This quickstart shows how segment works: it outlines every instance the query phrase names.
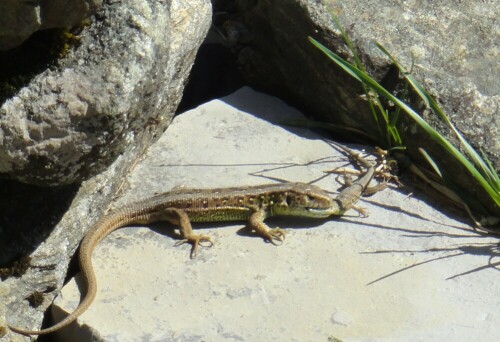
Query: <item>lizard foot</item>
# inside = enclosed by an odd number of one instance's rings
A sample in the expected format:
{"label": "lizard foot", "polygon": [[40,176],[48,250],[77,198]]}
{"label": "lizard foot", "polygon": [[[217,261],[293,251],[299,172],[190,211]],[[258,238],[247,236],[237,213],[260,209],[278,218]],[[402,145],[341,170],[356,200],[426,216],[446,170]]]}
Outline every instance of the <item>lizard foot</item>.
{"label": "lizard foot", "polygon": [[353,209],[357,211],[361,217],[368,217],[369,215],[369,213],[367,209],[354,205],[353,204],[352,209]]}
{"label": "lizard foot", "polygon": [[282,244],[285,238],[285,231],[277,227],[276,228],[272,228],[267,230],[267,231],[261,233],[265,240],[277,246]]}
{"label": "lizard foot", "polygon": [[[190,256],[191,258],[195,258],[197,254],[199,244],[200,245],[204,247],[210,247],[214,244],[213,243],[210,237],[205,235],[197,234],[192,234],[188,236],[187,236],[182,240],[176,243],[175,246],[178,246],[183,244],[188,243],[192,245],[192,250],[191,248]],[[208,245],[203,245],[202,242],[206,242],[205,241],[209,243]]]}

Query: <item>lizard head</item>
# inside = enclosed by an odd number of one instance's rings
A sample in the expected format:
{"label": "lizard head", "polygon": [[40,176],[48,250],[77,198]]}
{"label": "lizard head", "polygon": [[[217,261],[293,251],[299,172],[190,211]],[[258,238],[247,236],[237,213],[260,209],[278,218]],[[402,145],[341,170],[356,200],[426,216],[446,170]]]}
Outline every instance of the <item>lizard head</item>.
{"label": "lizard head", "polygon": [[314,185],[302,183],[294,183],[293,185],[288,191],[277,194],[274,203],[272,203],[272,215],[297,216],[319,218],[325,218],[331,215],[337,214],[339,210],[338,205],[326,191]]}

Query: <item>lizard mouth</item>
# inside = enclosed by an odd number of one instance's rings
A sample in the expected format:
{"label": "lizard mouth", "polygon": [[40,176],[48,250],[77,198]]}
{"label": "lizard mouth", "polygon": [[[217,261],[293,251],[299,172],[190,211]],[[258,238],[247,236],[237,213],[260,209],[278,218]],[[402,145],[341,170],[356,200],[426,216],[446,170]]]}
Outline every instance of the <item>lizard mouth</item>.
{"label": "lizard mouth", "polygon": [[324,217],[330,216],[331,212],[327,209],[329,208],[306,208],[307,211],[315,216]]}

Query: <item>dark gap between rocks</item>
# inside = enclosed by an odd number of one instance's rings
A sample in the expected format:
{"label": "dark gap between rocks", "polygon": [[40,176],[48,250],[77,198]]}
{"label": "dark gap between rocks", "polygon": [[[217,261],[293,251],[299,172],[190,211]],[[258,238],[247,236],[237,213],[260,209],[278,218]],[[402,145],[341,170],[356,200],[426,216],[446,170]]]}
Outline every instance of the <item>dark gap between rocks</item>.
{"label": "dark gap between rocks", "polygon": [[74,185],[58,187],[42,187],[30,185],[11,180],[0,180],[0,268],[11,267],[12,263],[30,254],[42,243],[51,232],[55,225],[67,211],[78,189],[78,185]]}
{"label": "dark gap between rocks", "polygon": [[224,44],[221,39],[212,27],[199,49],[187,83],[184,90],[183,97],[176,112],[176,115],[196,107],[211,100],[223,97],[230,94],[245,85],[245,84],[240,74],[233,54],[230,47]]}

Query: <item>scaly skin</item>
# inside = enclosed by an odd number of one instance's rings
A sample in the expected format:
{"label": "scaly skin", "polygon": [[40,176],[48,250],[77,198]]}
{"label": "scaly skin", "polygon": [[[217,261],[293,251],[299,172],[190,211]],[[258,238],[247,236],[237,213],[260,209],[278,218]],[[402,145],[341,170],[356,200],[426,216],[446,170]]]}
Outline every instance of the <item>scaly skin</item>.
{"label": "scaly skin", "polygon": [[363,193],[374,174],[374,167],[369,167],[365,175],[333,198],[325,191],[317,186],[301,183],[272,184],[248,187],[209,189],[187,189],[175,190],[154,196],[116,210],[98,220],[83,239],[79,250],[79,264],[87,290],[86,295],[75,310],[62,321],[46,329],[35,331],[9,326],[12,331],[25,335],[36,335],[49,334],[70,324],[89,308],[97,293],[97,282],[92,265],[91,258],[93,251],[102,239],[118,228],[133,224],[147,224],[159,221],[166,221],[180,227],[183,241],[192,244],[191,257],[196,255],[198,245],[203,241],[211,243],[211,239],[207,236],[193,233],[191,222],[248,221],[250,227],[265,239],[275,244],[284,239],[284,231],[279,228],[270,229],[263,221],[269,216],[294,216],[310,218],[324,218],[334,215],[341,215],[354,206]]}

